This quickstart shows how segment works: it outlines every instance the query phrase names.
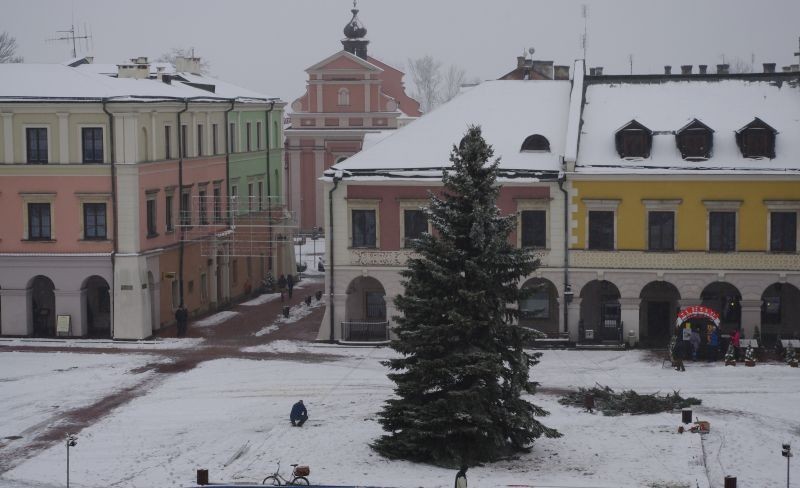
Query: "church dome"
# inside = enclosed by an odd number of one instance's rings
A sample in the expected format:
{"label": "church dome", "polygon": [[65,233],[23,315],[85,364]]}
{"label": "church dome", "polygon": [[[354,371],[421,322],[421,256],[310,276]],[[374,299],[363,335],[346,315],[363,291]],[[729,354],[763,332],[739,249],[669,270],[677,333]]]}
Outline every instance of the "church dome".
{"label": "church dome", "polygon": [[366,36],[367,32],[366,28],[360,21],[357,16],[359,11],[355,6],[351,11],[353,16],[349,23],[345,26],[343,31],[345,36],[349,39],[360,39]]}

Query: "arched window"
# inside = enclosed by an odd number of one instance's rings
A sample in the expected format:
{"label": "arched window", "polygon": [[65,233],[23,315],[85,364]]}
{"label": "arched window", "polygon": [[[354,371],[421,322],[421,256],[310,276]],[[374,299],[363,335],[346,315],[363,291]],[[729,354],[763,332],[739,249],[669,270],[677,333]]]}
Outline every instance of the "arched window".
{"label": "arched window", "polygon": [[350,105],[349,96],[349,90],[345,88],[340,88],[338,92],[338,105],[342,106],[346,106]]}
{"label": "arched window", "polygon": [[535,134],[527,137],[524,141],[520,150],[521,151],[539,151],[550,152],[550,145],[548,140],[543,136],[539,134]]}

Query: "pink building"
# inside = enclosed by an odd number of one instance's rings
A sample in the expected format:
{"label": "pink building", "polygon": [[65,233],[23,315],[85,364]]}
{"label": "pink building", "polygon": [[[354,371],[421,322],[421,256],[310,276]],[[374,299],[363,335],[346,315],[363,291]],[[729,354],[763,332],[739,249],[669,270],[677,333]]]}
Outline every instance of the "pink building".
{"label": "pink building", "polygon": [[358,10],[353,8],[353,17],[344,29],[343,49],[307,69],[309,77],[305,94],[293,102],[290,124],[286,131],[286,168],[285,193],[289,207],[298,215],[301,230],[306,230],[322,226],[324,221],[322,184],[319,179],[325,170],[383,138],[420,115],[419,103],[406,95],[402,80],[402,72],[367,55],[366,30],[357,17]]}

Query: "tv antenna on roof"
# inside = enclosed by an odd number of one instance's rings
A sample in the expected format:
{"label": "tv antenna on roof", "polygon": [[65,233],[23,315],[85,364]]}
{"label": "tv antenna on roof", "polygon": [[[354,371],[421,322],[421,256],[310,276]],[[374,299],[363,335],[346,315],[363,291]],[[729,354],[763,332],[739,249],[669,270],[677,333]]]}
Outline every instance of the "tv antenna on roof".
{"label": "tv antenna on roof", "polygon": [[581,37],[581,47],[583,51],[583,58],[585,63],[587,56],[587,52],[588,36],[587,32],[589,12],[588,5],[584,4],[582,6],[582,17],[584,20],[584,31]]}
{"label": "tv antenna on roof", "polygon": [[60,30],[56,31],[58,37],[47,39],[47,41],[72,41],[72,57],[77,58],[77,41],[82,40],[85,42],[85,50],[88,50],[89,40],[93,37],[87,31],[86,25],[84,23],[83,33],[76,31],[74,23],[71,25],[69,30]]}

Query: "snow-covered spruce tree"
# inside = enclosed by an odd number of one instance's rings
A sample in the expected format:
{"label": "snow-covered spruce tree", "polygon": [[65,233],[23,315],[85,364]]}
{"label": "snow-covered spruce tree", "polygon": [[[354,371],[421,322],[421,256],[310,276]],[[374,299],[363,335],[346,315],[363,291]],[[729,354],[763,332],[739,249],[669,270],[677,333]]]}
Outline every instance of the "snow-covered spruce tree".
{"label": "snow-covered spruce tree", "polygon": [[518,451],[525,451],[539,436],[560,437],[558,432],[541,424],[534,417],[548,415],[545,410],[527,401],[522,395],[535,393],[536,384],[529,379],[529,367],[538,363],[540,353],[528,354],[522,349],[530,335],[525,329],[511,324],[518,312],[509,306],[531,293],[530,289],[518,287],[519,280],[536,270],[538,262],[529,251],[510,246],[508,237],[515,226],[515,216],[501,216],[495,204],[499,189],[496,183],[499,159],[489,162],[494,152],[482,137],[480,127],[472,126],[451,154],[452,169],[443,174],[444,191],[441,197],[431,194],[428,214],[434,233],[422,235],[413,245],[419,257],[409,260],[407,269],[401,272],[406,292],[396,298],[395,303],[402,316],[395,317],[397,338],[391,346],[403,356],[386,362],[392,371],[388,377],[396,383],[396,398],[388,399],[378,419],[388,433],[374,442],[373,447],[386,457],[405,459],[450,467],[500,459]]}

